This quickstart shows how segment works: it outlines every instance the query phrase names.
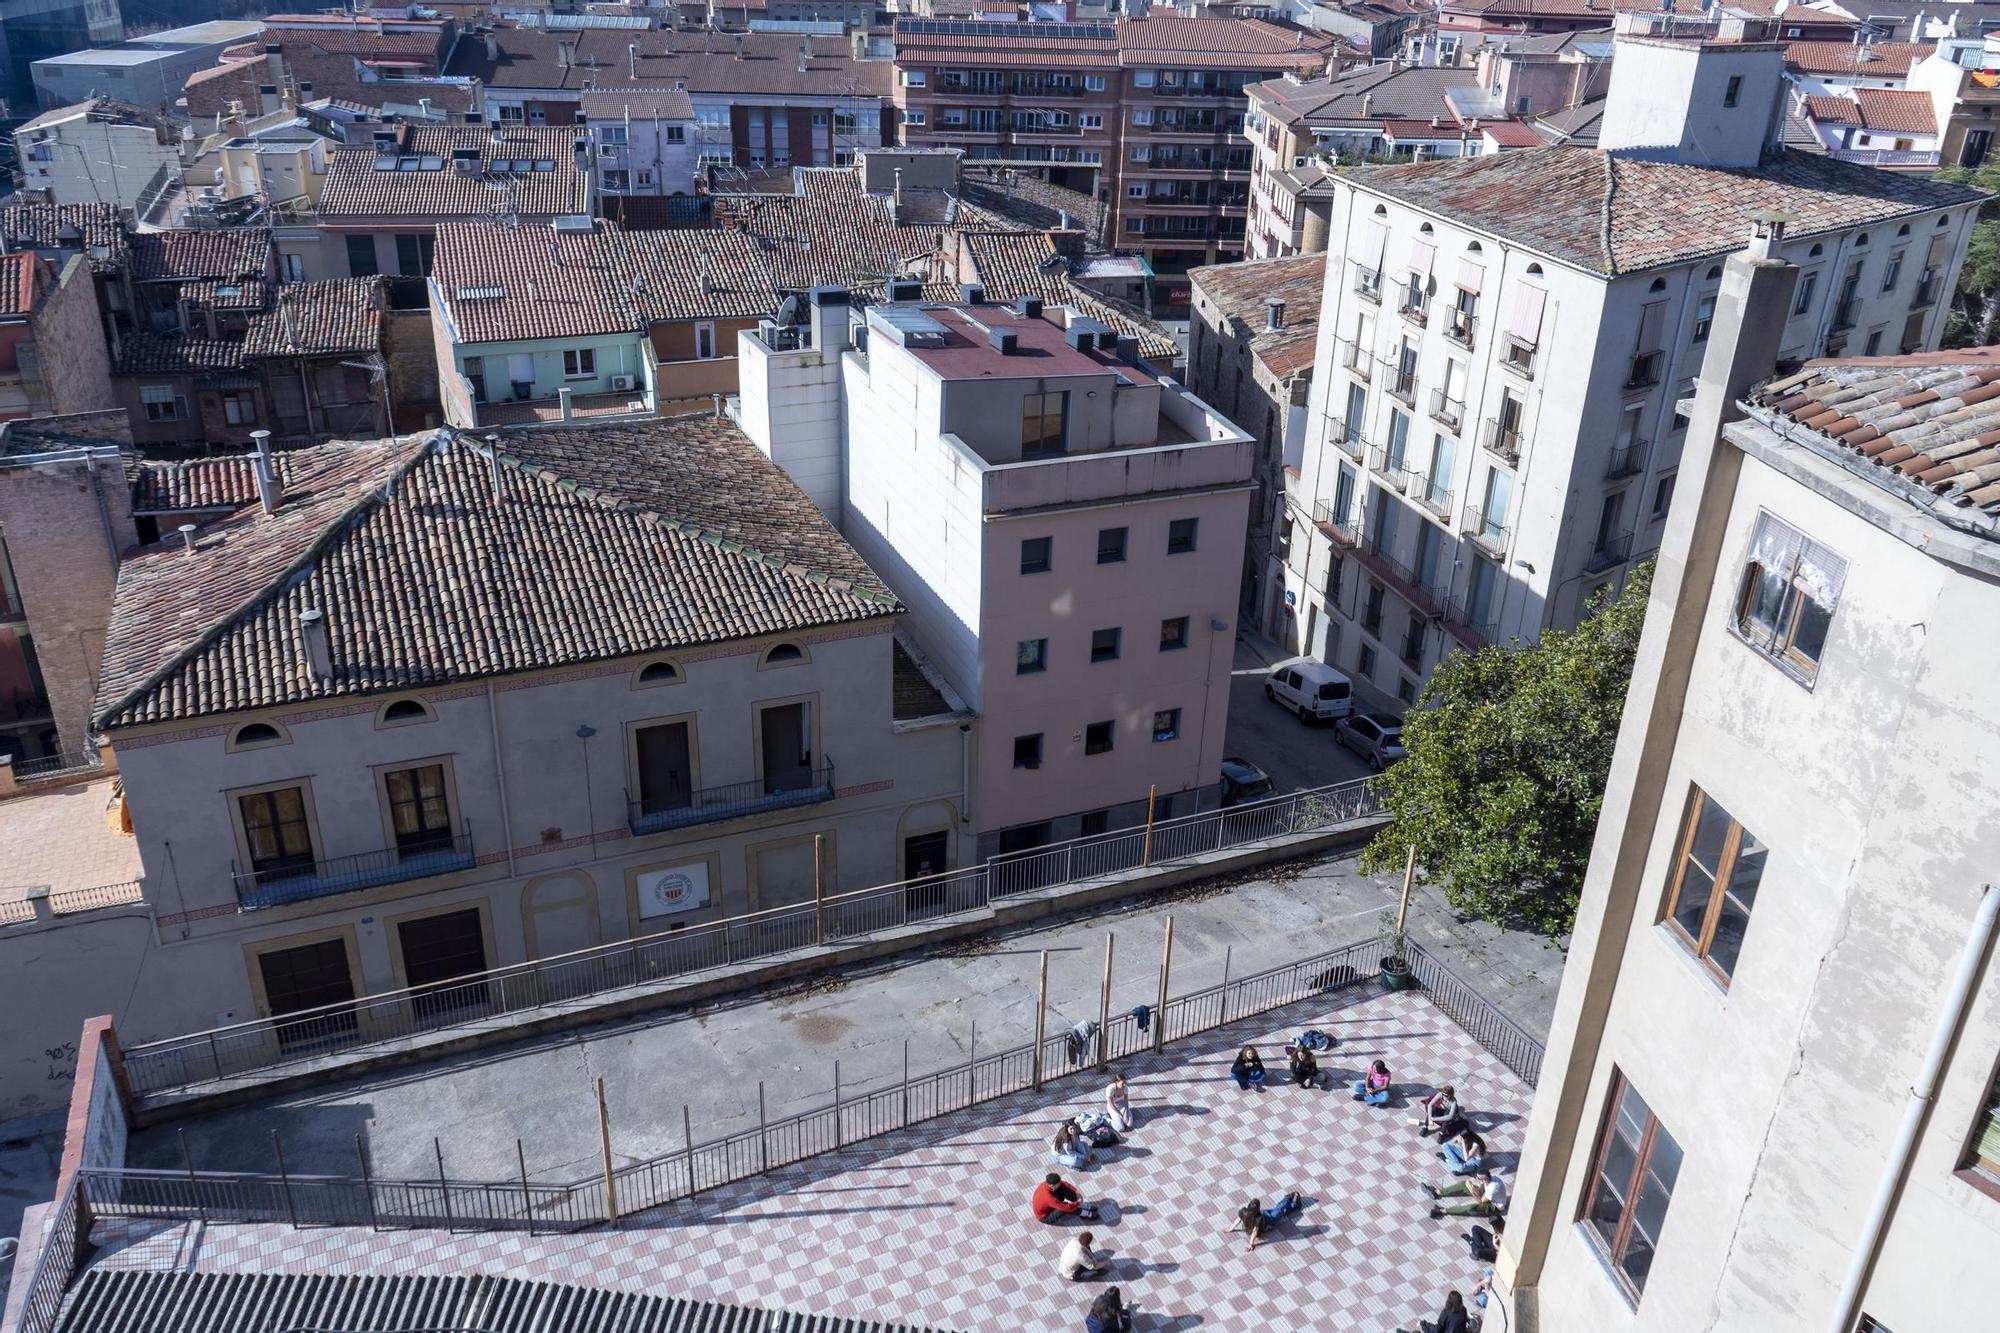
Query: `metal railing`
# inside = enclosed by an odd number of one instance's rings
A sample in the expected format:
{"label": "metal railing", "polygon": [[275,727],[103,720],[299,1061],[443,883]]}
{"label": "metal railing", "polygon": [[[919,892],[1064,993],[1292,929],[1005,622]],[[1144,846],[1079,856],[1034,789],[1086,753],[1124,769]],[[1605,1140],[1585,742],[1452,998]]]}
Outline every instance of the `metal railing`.
{"label": "metal railing", "polygon": [[406,988],[128,1047],[125,1053],[126,1076],[135,1095],[169,1092],[488,1019],[712,972],[844,940],[858,940],[932,920],[981,912],[1007,897],[1185,859],[1270,838],[1321,830],[1375,812],[1376,800],[1366,779],[1320,787],[1253,804],[1196,814],[991,858],[979,866],[840,894],[490,970],[427,986]]}
{"label": "metal railing", "polygon": [[101,769],[103,765],[102,755],[96,748],[63,752],[26,760],[15,759],[10,766],[17,782],[53,779]]}
{"label": "metal railing", "polygon": [[1518,427],[1506,425],[1496,418],[1489,418],[1485,423],[1482,441],[1485,448],[1513,465],[1519,464],[1521,455],[1521,433]]}
{"label": "metal railing", "polygon": [[1417,373],[1413,360],[1392,365],[1384,363],[1389,372],[1388,392],[1401,401],[1414,408],[1417,391],[1416,385]]}
{"label": "metal railing", "polygon": [[1453,490],[1447,485],[1442,485],[1436,476],[1427,479],[1419,489],[1417,497],[1419,503],[1439,517],[1448,519],[1452,509],[1455,496]]}
{"label": "metal railing", "polygon": [[1649,441],[1636,438],[1630,442],[1614,449],[1608,460],[1605,475],[1606,480],[1619,480],[1642,472],[1645,468]]}
{"label": "metal railing", "polygon": [[1623,388],[1633,390],[1650,387],[1658,383],[1665,359],[1663,350],[1634,354]]}
{"label": "metal railing", "polygon": [[1503,338],[1503,349],[1500,361],[1502,366],[1527,379],[1534,379],[1537,357],[1537,347],[1523,343],[1511,337]]}
{"label": "metal railing", "polygon": [[1406,287],[1397,312],[1405,319],[1420,327],[1428,326],[1428,299],[1418,293],[1412,288]]}
{"label": "metal railing", "polygon": [[[1162,1010],[1115,1014],[1089,1045],[1073,1058],[1065,1032],[964,1060],[845,1095],[837,1086],[827,1104],[773,1121],[696,1142],[689,1119],[683,1146],[612,1170],[609,1174],[567,1184],[519,1180],[375,1179],[366,1172],[355,1177],[89,1168],[76,1177],[82,1195],[94,1215],[313,1226],[569,1231],[632,1216],[840,1148],[1044,1084],[1300,1002],[1363,985],[1376,973],[1382,946],[1371,938],[1169,998]],[[1544,1057],[1539,1043],[1413,939],[1404,948],[1412,972],[1441,1012],[1532,1088]],[[65,1262],[43,1256],[51,1279],[38,1270],[27,1297],[34,1309],[52,1308],[75,1265],[74,1243]]]}
{"label": "metal railing", "polygon": [[1344,418],[1328,414],[1326,418],[1329,427],[1327,439],[1348,456],[1357,460],[1361,459],[1365,451],[1365,441],[1359,422],[1350,422]]}
{"label": "metal railing", "polygon": [[1451,311],[1444,329],[1445,336],[1469,350],[1475,347],[1477,334],[1478,318],[1476,314],[1469,314],[1454,307]]}
{"label": "metal railing", "polygon": [[1336,517],[1329,502],[1322,500],[1315,502],[1313,508],[1313,522],[1335,544],[1350,547],[1357,545],[1359,538],[1359,517],[1352,514],[1345,517]]}
{"label": "metal railing", "polygon": [[1430,415],[1455,433],[1462,427],[1464,404],[1462,400],[1448,397],[1444,389],[1439,388],[1433,390],[1430,396]]}
{"label": "metal railing", "polygon": [[61,1196],[43,1238],[43,1246],[25,1290],[18,1299],[15,1333],[48,1333],[56,1327],[68,1286],[78,1272],[82,1242],[88,1238],[81,1236],[81,1179],[73,1177]]}
{"label": "metal railing", "polygon": [[1595,541],[1585,561],[1585,571],[1592,574],[1604,572],[1628,561],[1633,538],[1629,531],[1624,533],[1604,536]]}
{"label": "metal railing", "polygon": [[1489,520],[1481,506],[1472,506],[1467,509],[1462,530],[1467,539],[1496,557],[1504,553],[1508,543],[1509,530],[1505,525]]}
{"label": "metal railing", "polygon": [[1498,635],[1498,618],[1491,608],[1474,613],[1468,595],[1462,594],[1452,597],[1446,605],[1446,619],[1469,631],[1477,637],[1488,642],[1496,642]]}
{"label": "metal railing", "polygon": [[260,868],[240,869],[232,861],[232,878],[241,910],[254,910],[469,869],[475,861],[469,825],[457,835],[442,835],[408,848],[394,847],[334,858]]}
{"label": "metal railing", "polygon": [[835,771],[831,763],[799,771],[796,783],[781,782],[769,777],[744,782],[631,800],[628,795],[628,825],[634,836],[770,811],[825,802],[834,798]]}
{"label": "metal railing", "polygon": [[1398,492],[1406,491],[1412,476],[1405,464],[1404,455],[1399,451],[1392,451],[1386,446],[1377,445],[1370,452],[1370,467]]}
{"label": "metal railing", "polygon": [[1371,381],[1374,359],[1368,350],[1352,339],[1340,339],[1341,349],[1340,353],[1342,365],[1363,382]]}
{"label": "metal railing", "polygon": [[1381,270],[1366,268],[1357,263],[1355,267],[1354,292],[1372,302],[1379,303],[1382,297],[1383,275]]}

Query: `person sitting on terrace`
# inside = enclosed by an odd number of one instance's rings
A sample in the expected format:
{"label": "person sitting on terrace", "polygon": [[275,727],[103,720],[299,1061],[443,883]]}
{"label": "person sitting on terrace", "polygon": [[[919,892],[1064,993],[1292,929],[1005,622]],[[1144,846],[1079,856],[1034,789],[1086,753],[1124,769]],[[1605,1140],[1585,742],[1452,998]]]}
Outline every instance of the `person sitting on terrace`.
{"label": "person sitting on terrace", "polygon": [[1070,1119],[1062,1122],[1056,1134],[1053,1145],[1053,1155],[1058,1164],[1074,1169],[1081,1169],[1089,1165],[1095,1155],[1093,1149],[1074,1121]]}
{"label": "person sitting on terrace", "polygon": [[1254,1046],[1245,1046],[1239,1052],[1229,1071],[1241,1089],[1247,1090],[1254,1085],[1259,1087],[1264,1083],[1265,1073],[1261,1057]]}
{"label": "person sitting on terrace", "polygon": [[1461,1176],[1473,1173],[1483,1167],[1486,1148],[1482,1137],[1468,1127],[1463,1130],[1456,1139],[1444,1143],[1439,1152],[1453,1174]]}
{"label": "person sitting on terrace", "polygon": [[1386,1062],[1378,1058],[1373,1061],[1363,1078],[1355,1080],[1352,1086],[1353,1098],[1372,1106],[1385,1106],[1390,1098],[1391,1074]]}

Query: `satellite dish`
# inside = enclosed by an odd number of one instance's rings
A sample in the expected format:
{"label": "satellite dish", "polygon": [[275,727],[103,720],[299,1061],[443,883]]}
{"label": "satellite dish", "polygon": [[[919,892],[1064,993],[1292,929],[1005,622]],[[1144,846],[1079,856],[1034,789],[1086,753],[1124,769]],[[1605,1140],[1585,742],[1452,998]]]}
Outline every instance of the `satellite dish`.
{"label": "satellite dish", "polygon": [[799,298],[795,294],[786,296],[780,305],[776,314],[776,322],[781,326],[789,326],[799,322],[800,308]]}

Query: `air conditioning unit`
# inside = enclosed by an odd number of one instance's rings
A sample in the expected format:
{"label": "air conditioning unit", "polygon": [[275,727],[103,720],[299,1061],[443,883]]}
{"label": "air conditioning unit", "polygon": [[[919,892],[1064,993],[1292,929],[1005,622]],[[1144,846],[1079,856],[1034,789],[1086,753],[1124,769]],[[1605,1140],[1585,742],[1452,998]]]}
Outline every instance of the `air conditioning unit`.
{"label": "air conditioning unit", "polygon": [[611,391],[616,392],[628,392],[633,390],[635,386],[635,377],[630,375],[620,375],[611,377]]}

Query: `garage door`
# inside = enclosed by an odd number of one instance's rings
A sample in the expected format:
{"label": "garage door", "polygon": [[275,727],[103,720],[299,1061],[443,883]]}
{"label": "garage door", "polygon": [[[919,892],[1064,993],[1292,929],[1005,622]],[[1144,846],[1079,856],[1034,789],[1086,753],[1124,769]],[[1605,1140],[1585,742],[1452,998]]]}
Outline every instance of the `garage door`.
{"label": "garage door", "polygon": [[[267,1004],[273,1017],[315,1010],[332,1005],[347,1005],[355,996],[344,940],[337,939],[265,952],[258,959]],[[351,1006],[333,1009],[278,1026],[278,1038],[282,1049],[293,1050],[329,1039],[349,1036],[356,1030],[356,1017]]]}
{"label": "garage door", "polygon": [[485,1006],[489,996],[484,982],[451,984],[455,979],[486,971],[488,966],[479,911],[475,908],[402,922],[397,927],[407,985],[420,992],[415,1001],[418,1018],[457,1016],[465,1009]]}

